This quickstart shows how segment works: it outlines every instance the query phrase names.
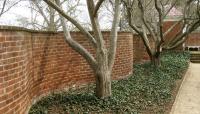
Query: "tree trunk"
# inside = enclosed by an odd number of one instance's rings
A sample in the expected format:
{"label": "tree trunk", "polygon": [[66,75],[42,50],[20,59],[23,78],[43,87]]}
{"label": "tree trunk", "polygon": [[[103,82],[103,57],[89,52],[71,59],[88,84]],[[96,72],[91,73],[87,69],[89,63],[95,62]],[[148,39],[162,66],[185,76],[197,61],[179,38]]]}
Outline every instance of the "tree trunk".
{"label": "tree trunk", "polygon": [[151,61],[152,65],[154,65],[156,67],[160,67],[161,65],[160,57],[160,53],[158,53],[156,54],[151,56]]}
{"label": "tree trunk", "polygon": [[112,95],[111,90],[111,75],[110,71],[106,70],[108,71],[104,71],[102,70],[97,72],[99,73],[97,74],[96,75],[96,91],[95,89],[96,96],[103,99],[111,96]]}
{"label": "tree trunk", "polygon": [[98,54],[97,52],[98,64],[97,68],[95,72],[96,78],[96,88],[95,90],[96,96],[103,99],[111,96],[112,95],[111,88],[111,70],[108,66],[108,59],[106,50],[102,51],[102,49]]}

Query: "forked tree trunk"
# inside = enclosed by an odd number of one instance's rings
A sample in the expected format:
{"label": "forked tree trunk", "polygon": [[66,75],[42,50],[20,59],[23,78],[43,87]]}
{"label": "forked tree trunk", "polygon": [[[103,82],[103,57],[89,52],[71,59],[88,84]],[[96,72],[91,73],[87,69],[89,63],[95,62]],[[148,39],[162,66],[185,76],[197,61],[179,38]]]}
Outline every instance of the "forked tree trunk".
{"label": "forked tree trunk", "polygon": [[155,66],[156,67],[160,67],[161,66],[160,55],[161,51],[159,50],[155,50],[158,52],[152,53],[153,52],[149,49],[151,48],[147,48],[149,47],[145,45],[147,52],[148,55],[151,61],[151,64]]}
{"label": "forked tree trunk", "polygon": [[[56,0],[57,5],[56,5],[50,0],[42,0],[44,1],[50,6],[54,8],[55,10],[59,12],[61,21],[63,28],[64,33],[66,42],[75,50],[86,59],[86,60],[89,64],[93,70],[95,75],[96,81],[96,88],[95,90],[96,96],[103,99],[111,96],[111,75],[112,69],[114,62],[116,50],[117,38],[117,28],[119,23],[120,5],[120,0],[115,0],[115,6],[114,17],[111,31],[109,49],[107,47],[102,34],[98,20],[98,15],[96,14],[97,12],[104,0],[100,0],[96,6],[93,0],[87,0],[87,4],[90,17],[92,26],[94,32],[94,36],[84,29],[81,24],[72,18],[63,11],[59,0]],[[86,48],[74,40],[67,29],[63,16],[64,17],[78,28],[88,39],[93,45],[96,51],[96,60],[95,58]]]}
{"label": "forked tree trunk", "polygon": [[102,98],[102,99],[108,97],[112,95],[111,88],[111,70],[108,66],[108,61],[107,52],[105,51],[103,52],[101,52],[97,53],[98,67],[96,70],[95,74],[96,78],[96,87],[95,92],[97,97]]}

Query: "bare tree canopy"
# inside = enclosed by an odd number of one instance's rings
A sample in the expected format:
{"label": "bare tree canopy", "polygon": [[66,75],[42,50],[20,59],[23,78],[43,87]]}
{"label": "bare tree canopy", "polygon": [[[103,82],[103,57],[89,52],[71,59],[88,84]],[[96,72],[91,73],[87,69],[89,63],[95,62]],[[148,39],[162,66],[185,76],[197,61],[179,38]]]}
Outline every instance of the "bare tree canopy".
{"label": "bare tree canopy", "polygon": [[[30,19],[25,17],[22,15],[18,16],[17,22],[18,21],[23,27],[27,27],[27,26],[32,29],[53,31],[57,31],[61,29],[61,24],[58,13],[52,8],[42,1],[40,0],[30,0],[28,1],[30,5],[26,6],[31,10],[31,17]],[[61,4],[65,6],[65,12],[69,14],[71,17],[76,18],[81,12],[80,8],[79,10],[78,8],[82,5],[80,1],[81,0],[61,0]],[[75,28],[73,25],[67,22],[67,25],[70,30],[74,30]]]}
{"label": "bare tree canopy", "polygon": [[7,12],[13,7],[17,5],[20,1],[23,1],[21,0],[1,0],[0,3],[0,17]]}

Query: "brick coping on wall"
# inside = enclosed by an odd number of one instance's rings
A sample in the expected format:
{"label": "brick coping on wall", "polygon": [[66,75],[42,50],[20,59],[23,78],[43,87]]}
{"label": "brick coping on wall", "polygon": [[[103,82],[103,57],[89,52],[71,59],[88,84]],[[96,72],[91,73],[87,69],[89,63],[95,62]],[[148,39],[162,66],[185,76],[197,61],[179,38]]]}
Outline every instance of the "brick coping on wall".
{"label": "brick coping on wall", "polygon": [[[39,30],[35,30],[22,27],[16,26],[10,26],[4,25],[0,25],[0,30],[15,31],[21,31],[35,33],[49,33],[53,34],[54,32],[54,34],[58,33],[62,33],[64,31],[51,31]],[[132,33],[129,31],[118,31],[121,33]],[[104,33],[110,32],[111,31],[105,30],[101,31]],[[72,32],[81,32],[79,31],[69,31]],[[88,31],[91,32],[93,31]]]}

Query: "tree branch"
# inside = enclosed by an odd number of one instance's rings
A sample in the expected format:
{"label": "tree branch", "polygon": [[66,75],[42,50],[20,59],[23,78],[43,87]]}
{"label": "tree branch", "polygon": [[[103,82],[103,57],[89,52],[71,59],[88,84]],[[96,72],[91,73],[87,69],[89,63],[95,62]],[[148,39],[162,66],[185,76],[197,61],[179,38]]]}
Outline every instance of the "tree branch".
{"label": "tree branch", "polygon": [[116,53],[117,41],[117,31],[119,23],[120,17],[120,0],[115,0],[115,8],[113,21],[112,28],[110,34],[110,40],[109,44],[110,42],[109,49],[108,61],[108,65],[110,69],[111,71],[112,69],[112,67],[114,63]]}
{"label": "tree branch", "polygon": [[41,7],[39,5],[36,0],[32,0],[32,1],[35,5],[39,11],[39,12],[43,17],[47,24],[50,25],[50,23],[43,11]]}
{"label": "tree branch", "polygon": [[133,5],[132,7],[133,3],[134,2],[130,3],[130,1],[127,2],[123,1],[124,4],[126,8],[128,21],[130,27],[138,33],[142,40],[144,44],[148,54],[151,55],[153,54],[150,44],[149,39],[148,41],[148,37],[146,33],[146,30],[143,24],[142,29],[141,31],[137,26],[133,24],[132,19],[132,11],[131,13],[132,9]]}
{"label": "tree branch", "polygon": [[[156,39],[156,34],[155,36],[156,32],[155,34],[153,30],[152,32],[152,30],[148,24],[147,23],[145,17],[145,16],[144,12],[145,14],[144,9],[142,2],[139,0],[138,1],[138,8],[140,9],[141,13],[141,15],[143,23],[148,30],[152,36],[155,41]],[[146,34],[146,33],[145,32],[145,34]]]}
{"label": "tree branch", "polygon": [[148,39],[148,37],[146,33],[146,30],[143,24],[143,28],[142,26],[143,30],[143,32],[142,37],[141,37],[146,48],[147,52],[149,55],[153,55],[152,49],[151,48],[150,43]]}
{"label": "tree branch", "polygon": [[187,40],[188,37],[184,37],[187,35],[197,29],[200,25],[200,20],[199,20],[195,22],[189,27],[188,28],[186,31],[186,32],[183,33],[178,35],[179,36],[175,36],[177,37],[172,39],[175,39],[170,43],[171,44],[167,46],[166,49],[173,49],[180,45],[182,43]]}
{"label": "tree branch", "polygon": [[86,30],[74,19],[65,13],[62,9],[52,2],[50,1],[52,0],[42,0],[45,2],[50,6],[54,8],[58,13],[59,11],[59,14],[66,18],[66,19],[76,26],[80,31],[82,33],[86,36],[95,48],[96,48],[97,44],[96,41],[92,35]]}
{"label": "tree branch", "polygon": [[21,0],[19,0],[6,9],[5,10],[6,1],[8,0],[5,0],[3,4],[3,10],[1,10],[0,16],[1,16],[8,11],[13,7],[18,4]]}
{"label": "tree branch", "polygon": [[3,14],[7,0],[4,0],[1,11],[0,16]]}
{"label": "tree branch", "polygon": [[159,45],[161,45],[161,42],[164,42],[163,35],[163,21],[162,14],[163,16],[162,11],[158,4],[158,0],[155,0],[155,7],[159,15],[159,24],[158,22],[159,29],[159,33],[161,41],[160,41]]}
{"label": "tree branch", "polygon": [[[65,21],[64,22],[64,18],[60,13],[60,17],[64,33],[66,42],[77,52],[84,57],[94,71],[94,67],[95,69],[97,64],[96,61],[92,55],[81,45],[79,43],[72,39],[70,34],[68,30],[67,29]],[[60,1],[58,0],[56,0],[56,4],[59,5],[60,9],[62,8],[60,4]]]}
{"label": "tree branch", "polygon": [[132,19],[132,15],[131,10],[132,12],[132,7],[128,5],[131,3],[126,2],[123,0],[123,2],[126,8],[128,21],[129,26],[136,32],[141,36],[142,36],[142,32],[134,23],[133,25]]}
{"label": "tree branch", "polygon": [[99,0],[96,5],[94,9],[93,17],[94,16],[95,18],[100,7],[105,0]]}
{"label": "tree branch", "polygon": [[[162,18],[165,19],[168,14],[175,5],[177,4],[178,0],[175,0],[175,1],[165,13]],[[168,1],[169,1],[170,0],[168,0]]]}
{"label": "tree branch", "polygon": [[164,37],[169,33],[179,24],[184,20],[182,19],[180,20],[175,23],[165,32],[164,33],[163,35]]}
{"label": "tree branch", "polygon": [[104,41],[103,36],[101,32],[100,27],[98,20],[98,15],[94,16],[93,14],[94,8],[94,1],[92,0],[87,0],[87,4],[89,13],[90,19],[92,26],[92,30],[93,28],[95,38],[98,43],[97,44],[97,48],[103,49],[104,47]]}

